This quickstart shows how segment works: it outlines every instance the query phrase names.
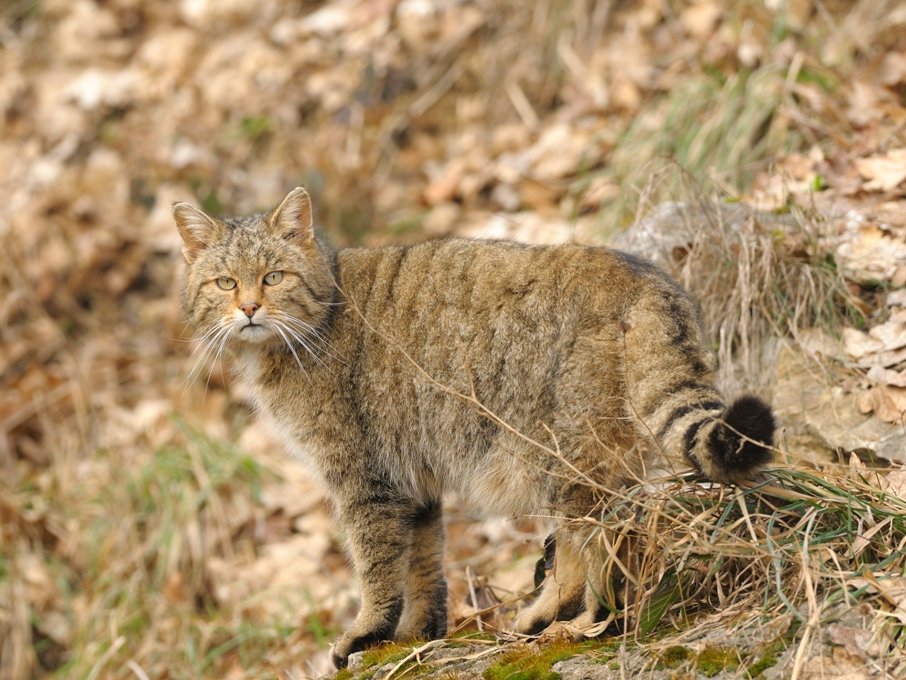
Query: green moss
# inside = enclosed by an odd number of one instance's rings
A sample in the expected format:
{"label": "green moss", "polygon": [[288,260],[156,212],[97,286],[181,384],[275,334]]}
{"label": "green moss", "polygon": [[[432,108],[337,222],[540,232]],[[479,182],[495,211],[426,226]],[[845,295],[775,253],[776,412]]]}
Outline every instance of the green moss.
{"label": "green moss", "polygon": [[385,642],[363,652],[363,665],[365,669],[374,666],[379,667],[389,663],[400,661],[413,651],[411,644],[406,644],[395,642]]}
{"label": "green moss", "polygon": [[539,649],[533,646],[523,645],[515,647],[501,655],[496,664],[487,669],[483,675],[484,680],[558,680],[561,676],[551,668],[555,663],[569,659],[580,654],[602,648],[602,644],[596,640],[577,642],[557,642]]}
{"label": "green moss", "polygon": [[774,655],[764,655],[746,669],[746,675],[750,678],[759,678],[765,670],[774,666],[777,661],[777,657]]}
{"label": "green moss", "polygon": [[779,655],[787,648],[788,643],[782,639],[776,641],[762,650],[761,654],[754,663],[750,664],[746,669],[746,675],[750,678],[757,678],[761,676],[764,671],[776,665]]}
{"label": "green moss", "polygon": [[337,672],[338,673],[334,676],[334,680],[350,680],[354,677],[352,673],[348,668],[344,668]]}
{"label": "green moss", "polygon": [[675,669],[683,665],[689,661],[695,656],[693,652],[687,648],[679,645],[674,645],[664,650],[659,656],[658,665],[660,668]]}
{"label": "green moss", "polygon": [[707,647],[698,654],[695,663],[696,669],[706,677],[713,677],[725,670],[732,671],[736,670],[739,665],[739,658],[737,654],[734,650],[715,647]]}

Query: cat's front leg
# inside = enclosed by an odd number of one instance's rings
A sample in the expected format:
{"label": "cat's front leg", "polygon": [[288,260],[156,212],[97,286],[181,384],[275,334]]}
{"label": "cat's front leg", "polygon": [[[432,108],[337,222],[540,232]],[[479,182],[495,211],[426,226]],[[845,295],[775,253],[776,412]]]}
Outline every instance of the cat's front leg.
{"label": "cat's front leg", "polygon": [[443,571],[444,531],[441,501],[436,500],[418,509],[413,518],[412,543],[409,555],[409,566],[406,588],[406,599],[403,614],[397,630],[397,639],[406,640],[422,639],[427,640],[443,638],[447,630],[447,586]]}
{"label": "cat's front leg", "polygon": [[337,499],[341,517],[347,532],[350,550],[361,591],[361,608],[351,628],[338,639],[332,650],[332,660],[337,669],[347,666],[349,655],[380,641],[393,639],[404,605],[404,590],[411,542],[412,510],[399,502],[391,493],[380,493],[380,486],[366,485]]}

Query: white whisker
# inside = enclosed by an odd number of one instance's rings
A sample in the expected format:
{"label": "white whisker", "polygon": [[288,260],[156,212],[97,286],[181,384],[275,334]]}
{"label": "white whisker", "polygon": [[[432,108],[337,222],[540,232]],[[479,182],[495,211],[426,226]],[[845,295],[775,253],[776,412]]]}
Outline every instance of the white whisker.
{"label": "white whisker", "polygon": [[[314,345],[309,345],[306,343],[308,351],[314,356],[316,349],[320,349],[322,353],[338,363],[345,363],[329,350],[337,351],[335,347],[328,342],[322,330],[305,321],[283,311],[279,311],[279,319],[286,329],[292,328],[303,335],[311,338],[316,341]],[[297,338],[302,344],[302,338],[298,334],[294,334]]]}
{"label": "white whisker", "polygon": [[323,367],[327,367],[325,363],[317,353],[309,342],[289,325],[280,321],[275,322],[280,325],[286,333],[296,340],[317,363]]}
{"label": "white whisker", "polygon": [[[210,379],[213,372],[215,362],[219,362],[230,336],[230,326],[225,326],[226,332],[219,334],[219,339],[213,359],[210,365],[205,383],[205,390],[203,396],[203,401],[206,397],[208,388],[210,383]],[[222,372],[222,362],[220,366]]]}
{"label": "white whisker", "polygon": [[281,329],[282,324],[276,322],[272,325],[276,331],[280,336],[292,354],[296,362],[302,371],[302,372],[310,382],[310,378],[297,353],[293,345],[284,333],[284,329]]}
{"label": "white whisker", "polygon": [[[183,393],[187,391],[192,382],[199,376],[205,365],[220,356],[224,348],[231,328],[221,320],[196,339],[198,345],[196,358],[186,377]],[[208,381],[210,376],[209,370]]]}

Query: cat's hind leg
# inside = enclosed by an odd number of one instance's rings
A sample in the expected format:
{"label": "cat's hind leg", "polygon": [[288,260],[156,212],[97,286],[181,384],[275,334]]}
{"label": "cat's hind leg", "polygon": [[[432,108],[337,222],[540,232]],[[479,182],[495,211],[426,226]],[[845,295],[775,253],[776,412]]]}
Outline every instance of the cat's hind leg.
{"label": "cat's hind leg", "polygon": [[605,542],[601,534],[609,529],[602,528],[588,536],[583,552],[588,571],[583,611],[571,621],[571,626],[577,633],[594,636],[601,633],[601,624],[607,624],[606,631],[621,630],[626,626],[627,612],[637,593],[634,574],[638,573],[638,544],[629,537],[611,531]]}
{"label": "cat's hind leg", "polygon": [[586,586],[586,564],[582,556],[580,547],[575,545],[575,538],[559,530],[553,537],[555,548],[552,567],[545,576],[541,592],[535,601],[518,614],[515,623],[516,632],[528,635],[537,635],[555,621],[572,619],[579,614],[584,603]]}
{"label": "cat's hind leg", "polygon": [[413,519],[412,540],[409,552],[409,563],[404,610],[397,631],[397,638],[403,640],[423,639],[428,640],[445,637],[447,629],[447,584],[443,574],[444,531],[441,502],[436,501],[419,510]]}

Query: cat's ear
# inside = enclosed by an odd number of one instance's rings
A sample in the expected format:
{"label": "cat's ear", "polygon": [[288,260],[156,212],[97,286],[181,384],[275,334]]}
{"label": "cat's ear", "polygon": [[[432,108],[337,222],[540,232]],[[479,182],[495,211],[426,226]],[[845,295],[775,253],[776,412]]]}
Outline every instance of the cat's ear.
{"label": "cat's ear", "polygon": [[268,220],[269,225],[281,236],[288,241],[301,245],[311,242],[314,238],[311,200],[309,195],[303,187],[295,187],[284,199],[271,215]]}
{"label": "cat's ear", "polygon": [[183,253],[188,263],[192,263],[204,249],[208,247],[222,236],[222,225],[217,221],[189,203],[180,202],[173,205],[173,213],[176,224],[184,243]]}

